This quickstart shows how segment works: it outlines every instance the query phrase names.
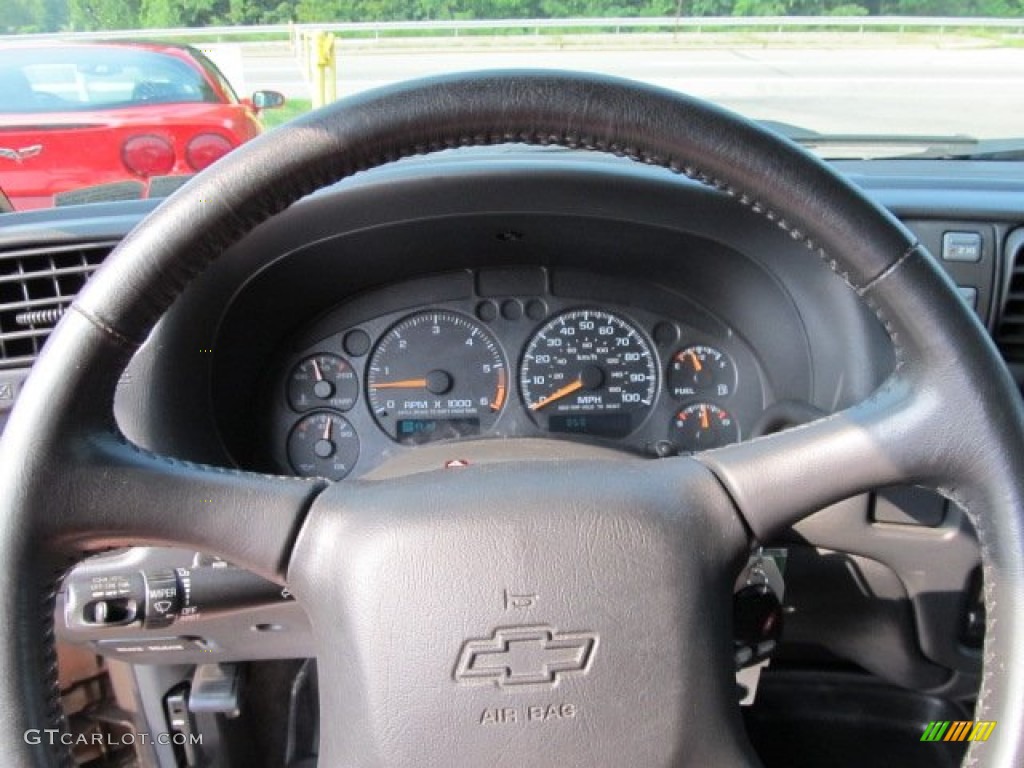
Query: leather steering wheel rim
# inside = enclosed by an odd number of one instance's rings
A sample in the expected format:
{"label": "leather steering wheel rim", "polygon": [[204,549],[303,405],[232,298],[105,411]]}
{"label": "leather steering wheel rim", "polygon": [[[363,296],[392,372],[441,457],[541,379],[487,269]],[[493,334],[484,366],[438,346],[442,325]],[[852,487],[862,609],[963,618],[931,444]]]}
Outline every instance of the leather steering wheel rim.
{"label": "leather steering wheel rim", "polygon": [[[260,223],[312,191],[354,174],[407,156],[457,147],[515,142],[604,151],[670,169],[715,187],[768,218],[827,262],[872,307],[889,333],[897,355],[896,373],[868,402],[803,427],[701,456],[698,460],[726,490],[752,534],[761,538],[830,502],[878,485],[909,482],[935,488],[965,508],[976,529],[982,553],[987,626],[977,719],[999,721],[989,741],[972,744],[964,764],[1006,768],[1024,763],[1024,654],[1024,587],[1024,420],[1018,392],[984,331],[928,254],[902,226],[824,164],[789,142],[742,118],[691,98],[622,80],[545,71],[453,75],[386,88],[338,102],[245,145],[179,190],[120,244],[62,320],[33,369],[0,444],[0,567],[9,587],[0,593],[0,606],[10,625],[0,640],[0,723],[9,765],[65,765],[67,749],[26,744],[25,730],[62,727],[55,686],[52,611],[56,578],[82,554],[131,543],[184,544],[217,552],[274,580],[286,580],[297,539],[302,546],[305,518],[325,493],[325,483],[213,469],[149,455],[118,437],[112,415],[113,392],[126,362],[188,283],[225,249]],[[190,493],[222,499],[221,515],[180,519],[147,511],[142,491],[162,504],[173,498],[183,510]],[[258,526],[261,536],[243,535]]]}

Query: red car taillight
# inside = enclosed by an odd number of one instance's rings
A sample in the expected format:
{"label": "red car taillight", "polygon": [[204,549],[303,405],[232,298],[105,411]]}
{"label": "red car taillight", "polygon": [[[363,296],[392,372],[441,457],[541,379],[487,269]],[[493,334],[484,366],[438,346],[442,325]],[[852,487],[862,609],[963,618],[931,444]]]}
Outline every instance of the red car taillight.
{"label": "red car taillight", "polygon": [[157,136],[150,135],[134,136],[127,140],[122,147],[122,159],[126,167],[135,174],[145,177],[164,175],[171,171],[175,162],[174,150],[169,142]]}
{"label": "red car taillight", "polygon": [[190,167],[196,171],[202,170],[226,154],[233,148],[231,143],[221,135],[207,133],[198,135],[189,142],[186,149],[186,159]]}

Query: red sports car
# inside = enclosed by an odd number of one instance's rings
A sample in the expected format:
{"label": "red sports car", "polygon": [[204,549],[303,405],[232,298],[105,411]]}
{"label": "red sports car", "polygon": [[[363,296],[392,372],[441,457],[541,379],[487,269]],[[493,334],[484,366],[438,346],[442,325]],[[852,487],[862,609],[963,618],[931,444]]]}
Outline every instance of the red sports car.
{"label": "red sports car", "polygon": [[283,104],[283,96],[273,91],[257,91],[251,99],[239,99],[221,71],[201,52],[189,46],[148,43],[102,43],[13,45],[0,47],[0,184],[17,210],[94,201],[165,196],[188,177],[261,132],[259,110]]}

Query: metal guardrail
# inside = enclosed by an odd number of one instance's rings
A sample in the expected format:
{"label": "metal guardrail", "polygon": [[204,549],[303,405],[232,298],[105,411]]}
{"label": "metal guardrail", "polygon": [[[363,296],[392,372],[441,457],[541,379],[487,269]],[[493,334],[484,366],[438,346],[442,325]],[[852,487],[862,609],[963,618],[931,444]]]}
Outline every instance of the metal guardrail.
{"label": "metal guardrail", "polygon": [[535,19],[403,21],[393,22],[353,22],[203,27],[166,29],[120,30],[22,35],[0,35],[2,41],[58,39],[62,40],[121,39],[139,38],[172,39],[178,38],[201,39],[270,35],[293,40],[301,32],[327,31],[341,35],[378,36],[382,34],[437,32],[456,36],[461,32],[504,32],[516,30],[537,34],[549,30],[626,31],[675,31],[698,32],[723,29],[753,29],[782,32],[812,28],[856,31],[928,29],[943,32],[967,29],[981,29],[1024,34],[1024,18],[909,17],[905,16],[731,17],[633,17],[611,18]]}

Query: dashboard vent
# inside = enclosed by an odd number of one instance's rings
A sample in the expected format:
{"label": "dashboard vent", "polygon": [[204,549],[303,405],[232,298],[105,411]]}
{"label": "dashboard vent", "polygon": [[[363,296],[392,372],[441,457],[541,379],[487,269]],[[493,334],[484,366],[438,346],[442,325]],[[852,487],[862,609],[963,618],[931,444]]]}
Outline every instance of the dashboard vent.
{"label": "dashboard vent", "polygon": [[1009,363],[1024,364],[1024,231],[1012,234],[1008,242],[1007,256],[1010,272],[1007,279],[1005,299],[997,328],[996,338],[997,344],[1005,360]]}
{"label": "dashboard vent", "polygon": [[0,253],[0,367],[26,367],[32,364],[57,321],[93,272],[112,250],[115,243],[92,244],[28,249]]}

